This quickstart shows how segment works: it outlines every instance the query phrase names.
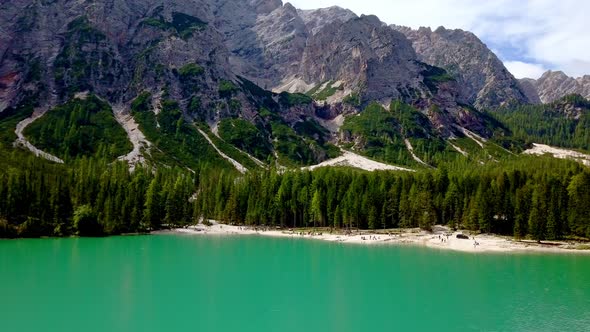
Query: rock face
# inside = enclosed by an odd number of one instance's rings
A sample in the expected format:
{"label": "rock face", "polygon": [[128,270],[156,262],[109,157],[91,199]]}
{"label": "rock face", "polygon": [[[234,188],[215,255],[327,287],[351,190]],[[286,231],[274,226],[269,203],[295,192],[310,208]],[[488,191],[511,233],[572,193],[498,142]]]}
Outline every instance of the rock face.
{"label": "rock face", "polygon": [[[309,37],[317,33],[325,26],[333,22],[344,22],[356,17],[353,12],[337,7],[314,10],[298,10],[288,3],[284,4],[279,0],[238,1],[234,0],[223,0],[219,1],[211,1],[216,28],[223,33],[226,44],[231,54],[230,61],[234,72],[245,77],[263,87],[280,91],[290,90],[279,88],[300,72],[300,65]],[[310,86],[306,86],[302,89],[295,89],[291,91],[308,90]]]}
{"label": "rock face", "polygon": [[[5,81],[0,96],[11,96],[10,89],[20,91],[19,95],[13,94],[11,100],[5,100],[6,104],[14,105],[26,96],[37,96],[40,100],[47,99],[47,93],[58,93],[61,101],[78,91],[90,91],[112,101],[129,100],[143,90],[158,91],[168,86],[170,93],[180,96],[181,87],[174,70],[192,62],[206,68],[201,79],[212,95],[216,93],[216,83],[221,79],[233,79],[228,60],[228,52],[218,31],[204,20],[211,15],[209,7],[205,2],[185,0],[171,0],[165,7],[155,0],[104,1],[98,2],[76,1],[62,1],[44,2],[20,0],[1,5],[0,12],[15,12],[2,17],[1,26],[8,28],[11,41],[4,43],[0,65],[0,76]],[[44,88],[45,84],[54,85],[53,91]]]}
{"label": "rock face", "polygon": [[[144,112],[153,111],[155,117],[174,117],[176,123],[194,123],[215,125],[223,120],[239,118],[254,125],[268,141],[260,144],[272,147],[279,157],[295,163],[317,163],[327,158],[327,132],[314,128],[304,131],[305,125],[313,126],[317,107],[309,97],[273,94],[240,77],[243,73],[233,60],[238,59],[245,65],[262,64],[250,72],[253,78],[271,79],[299,69],[298,63],[303,53],[307,31],[295,8],[280,1],[204,0],[169,0],[163,6],[161,0],[108,0],[104,1],[68,0],[17,0],[0,4],[0,112],[7,108],[19,108],[25,104],[47,109],[87,92],[121,109],[129,110],[133,101],[144,100],[140,108]],[[150,137],[150,141],[157,142],[158,137]],[[253,35],[251,28],[261,33]],[[293,70],[288,63],[296,63]]]}
{"label": "rock face", "polygon": [[521,85],[527,85],[531,92],[529,93],[536,95],[539,100],[544,103],[550,103],[567,95],[576,94],[580,95],[586,98],[590,98],[590,74],[579,78],[573,78],[560,71],[548,71],[541,76],[538,80],[526,79],[521,80]]}
{"label": "rock face", "polygon": [[305,23],[308,33],[312,35],[317,33],[325,26],[333,22],[340,21],[342,24],[358,16],[351,11],[337,6],[332,7],[313,10],[298,10],[298,14]]}
{"label": "rock face", "polygon": [[215,27],[223,34],[225,43],[230,52],[230,61],[234,72],[245,77],[263,87],[271,88],[279,84],[283,77],[291,75],[295,71],[304,49],[307,36],[307,31],[304,23],[293,6],[289,4],[283,5],[280,0],[239,1],[235,0],[223,0],[219,1],[211,1],[214,17]]}
{"label": "rock face", "polygon": [[224,35],[226,44],[231,54],[230,61],[233,71],[264,87],[279,92],[284,91],[304,93],[314,89],[330,91],[326,100],[331,104],[337,103],[350,94],[360,94],[363,102],[379,101],[385,104],[394,99],[402,99],[410,103],[437,95],[439,100],[443,100],[449,105],[457,106],[456,101],[468,102],[456,93],[449,93],[453,84],[447,82],[448,89],[438,89],[433,82],[427,82],[424,73],[428,71],[426,65],[420,62],[409,41],[404,35],[389,28],[375,16],[358,17],[350,11],[337,7],[314,10],[297,10],[289,4],[282,5],[278,2],[241,2],[233,0],[213,2],[216,26]]}
{"label": "rock face", "polygon": [[520,85],[523,92],[527,97],[530,102],[534,104],[541,104],[542,102],[540,98],[539,97],[538,92],[536,86],[536,80],[527,78],[524,78],[519,80]]}
{"label": "rock face", "polygon": [[[508,101],[529,102],[518,83],[491,51],[472,34],[458,30],[430,29],[411,30],[403,28],[390,29],[374,16],[358,17],[350,11],[337,7],[314,10],[298,10],[288,3],[284,4],[279,0],[172,0],[163,6],[156,0],[103,1],[99,2],[71,1],[38,2],[30,0],[18,0],[2,6],[0,89],[0,106],[14,105],[22,88],[32,89],[32,93],[47,93],[30,80],[45,81],[55,78],[56,88],[62,97],[74,90],[91,90],[111,99],[128,99],[146,87],[157,90],[166,87],[176,96],[184,97],[174,71],[191,62],[207,69],[201,81],[215,95],[216,81],[242,76],[262,87],[276,91],[305,92],[331,81],[329,89],[337,89],[335,97],[327,99],[330,103],[338,102],[351,93],[360,93],[364,102],[403,99],[409,102],[442,94],[424,76],[427,69],[422,62],[447,69],[456,79],[455,95],[447,97],[482,108],[496,107]],[[80,60],[90,58],[98,65],[79,66]]]}
{"label": "rock face", "polygon": [[412,42],[415,50],[421,60],[431,65],[444,68],[457,79],[463,97],[470,103],[481,109],[495,108],[513,100],[521,103],[534,102],[527,97],[519,83],[508,71],[503,64],[492,51],[473,34],[462,30],[449,30],[441,27],[433,31],[429,28],[422,28],[415,30],[406,27],[392,26],[392,28],[404,33]]}
{"label": "rock face", "polygon": [[342,81],[346,90],[353,91],[363,88],[363,97],[368,100],[399,99],[411,89],[421,89],[421,67],[416,61],[416,55],[409,41],[401,34],[388,28],[374,16],[365,16],[345,22],[337,21],[327,25],[309,39],[303,57],[299,74],[299,78],[306,82],[315,85],[330,81]]}

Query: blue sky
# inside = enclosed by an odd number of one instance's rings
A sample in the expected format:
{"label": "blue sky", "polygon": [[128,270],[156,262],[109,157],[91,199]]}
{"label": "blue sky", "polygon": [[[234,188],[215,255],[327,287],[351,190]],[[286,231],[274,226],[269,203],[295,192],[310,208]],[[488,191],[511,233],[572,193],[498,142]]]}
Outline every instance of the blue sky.
{"label": "blue sky", "polygon": [[383,22],[417,28],[421,26],[456,28],[472,31],[482,39],[504,62],[507,68],[518,78],[526,77],[537,78],[546,70],[561,70],[571,76],[578,77],[590,73],[590,26],[587,22],[590,11],[590,1],[583,0],[405,0],[290,0],[296,8],[311,9],[336,5],[353,10],[356,14],[376,14]]}

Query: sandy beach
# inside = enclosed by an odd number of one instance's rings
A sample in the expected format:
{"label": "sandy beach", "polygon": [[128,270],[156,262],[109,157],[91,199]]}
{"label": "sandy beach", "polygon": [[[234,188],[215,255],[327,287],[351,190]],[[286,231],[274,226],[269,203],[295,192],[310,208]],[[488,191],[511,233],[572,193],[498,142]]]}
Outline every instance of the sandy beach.
{"label": "sandy beach", "polygon": [[[420,245],[443,250],[449,250],[473,253],[541,252],[558,253],[581,253],[590,254],[590,250],[580,250],[580,244],[555,241],[539,244],[533,241],[515,241],[513,238],[486,234],[470,235],[466,232],[459,231],[453,232],[443,226],[435,226],[432,233],[416,229],[372,231],[355,231],[346,235],[343,230],[331,232],[323,230],[293,230],[267,229],[227,225],[211,221],[211,225],[198,224],[198,225],[155,232],[155,234],[180,234],[204,236],[244,236],[251,235],[308,239],[362,245]],[[456,236],[460,234],[468,235],[469,239],[461,239]]]}

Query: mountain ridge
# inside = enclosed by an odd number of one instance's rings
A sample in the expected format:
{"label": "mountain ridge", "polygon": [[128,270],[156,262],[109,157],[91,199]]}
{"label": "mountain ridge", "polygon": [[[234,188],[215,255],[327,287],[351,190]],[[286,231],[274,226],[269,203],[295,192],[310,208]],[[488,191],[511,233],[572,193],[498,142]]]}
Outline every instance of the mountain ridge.
{"label": "mountain ridge", "polygon": [[[45,129],[57,126],[61,120],[44,113],[59,111],[58,105],[70,105],[80,93],[92,96],[106,102],[120,124],[121,114],[136,121],[135,129],[126,128],[129,138],[133,129],[143,134],[143,147],[136,142],[132,160],[176,165],[194,169],[207,162],[258,168],[251,156],[264,163],[293,167],[311,166],[339,156],[343,146],[357,153],[396,165],[430,167],[455,157],[484,161],[494,160],[504,152],[489,139],[510,137],[510,130],[484,112],[511,105],[533,102],[530,85],[516,81],[492,51],[473,34],[462,30],[426,29],[415,30],[387,25],[373,15],[356,16],[353,12],[337,7],[304,11],[278,0],[172,0],[164,6],[158,0],[128,0],[103,3],[19,0],[12,5],[2,4],[2,40],[14,40],[4,45],[0,66],[0,106],[22,116],[20,127],[31,141],[44,146],[61,146],[59,135],[50,135],[54,141],[49,143]],[[73,123],[63,130],[72,144],[83,138],[90,125],[83,126]],[[64,160],[99,153],[97,149],[86,148],[71,156],[72,149],[56,150]],[[35,130],[23,128],[34,121]],[[96,135],[96,142],[106,141]]]}
{"label": "mountain ridge", "polygon": [[450,30],[441,26],[435,30],[423,27],[416,30],[406,27],[392,25],[392,28],[404,33],[413,43],[413,47],[422,60],[431,65],[444,68],[457,78],[462,89],[463,97],[470,103],[481,109],[499,107],[508,102],[526,103],[531,102],[522,90],[518,82],[494,53],[473,33],[459,29]]}
{"label": "mountain ridge", "polygon": [[590,98],[590,75],[586,75],[576,78],[568,76],[562,71],[551,71],[551,70],[544,73],[540,78],[536,79],[525,78],[520,80],[521,84],[528,85],[531,94],[536,95],[541,103],[551,103],[567,95],[576,94],[580,95],[586,98]]}

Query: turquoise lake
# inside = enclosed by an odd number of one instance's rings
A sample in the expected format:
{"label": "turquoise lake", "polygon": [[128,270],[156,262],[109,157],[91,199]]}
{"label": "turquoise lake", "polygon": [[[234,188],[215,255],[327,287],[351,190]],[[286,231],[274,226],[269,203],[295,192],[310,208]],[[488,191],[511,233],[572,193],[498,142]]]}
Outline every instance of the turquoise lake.
{"label": "turquoise lake", "polygon": [[412,246],[372,246],[348,245],[298,239],[255,237],[212,237],[169,235],[154,235],[93,239],[0,240],[0,331],[332,331],[588,331],[590,327],[590,255],[509,254],[472,254],[444,251]]}

